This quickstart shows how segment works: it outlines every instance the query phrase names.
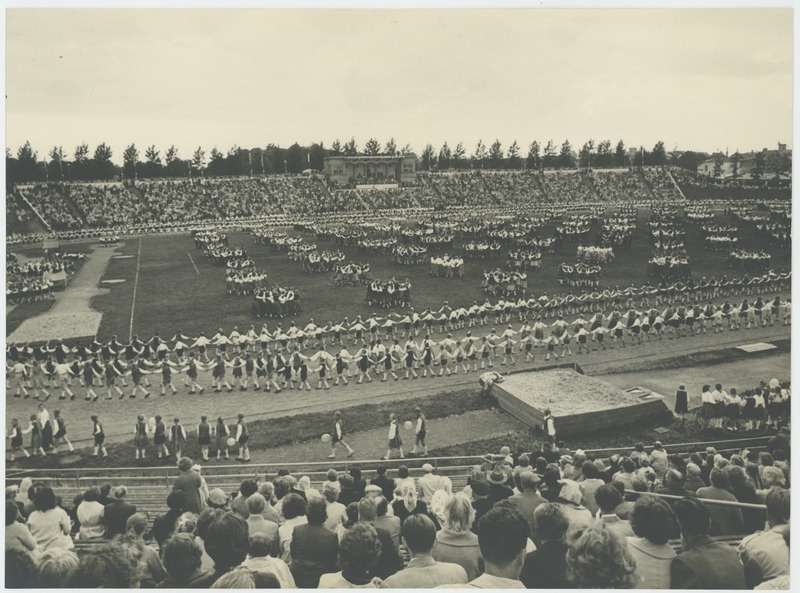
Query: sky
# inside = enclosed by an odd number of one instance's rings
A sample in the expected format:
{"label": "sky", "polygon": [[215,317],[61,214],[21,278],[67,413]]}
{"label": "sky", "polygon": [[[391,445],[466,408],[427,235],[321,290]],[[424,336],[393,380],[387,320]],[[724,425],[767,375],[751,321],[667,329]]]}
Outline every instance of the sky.
{"label": "sky", "polygon": [[505,148],[516,139],[525,154],[531,141],[570,140],[576,150],[589,138],[651,148],[660,139],[668,149],[745,151],[792,143],[793,35],[791,9],[449,10],[182,10],[20,9],[6,11],[6,142],[13,152],[28,139],[41,158],[56,144],[71,156],[78,143],[110,143],[118,163],[125,146],[134,142],[142,153],[151,144],[162,151],[174,143],[183,159],[196,149],[267,146],[355,139],[360,147],[372,136],[383,144],[392,136],[399,147],[410,144],[419,155],[425,144],[464,143],[469,155],[480,138],[487,145],[498,138]]}

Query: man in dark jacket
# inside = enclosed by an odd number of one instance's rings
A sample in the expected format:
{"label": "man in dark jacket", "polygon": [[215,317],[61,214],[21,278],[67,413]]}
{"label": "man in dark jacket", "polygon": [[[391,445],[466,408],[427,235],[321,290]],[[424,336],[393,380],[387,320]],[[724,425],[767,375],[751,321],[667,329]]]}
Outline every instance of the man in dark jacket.
{"label": "man in dark jacket", "polygon": [[111,538],[118,534],[122,534],[126,532],[127,519],[136,513],[136,506],[128,503],[124,500],[128,490],[123,486],[119,486],[113,490],[114,500],[104,507],[104,520],[106,527],[105,537]]}
{"label": "man in dark jacket", "polygon": [[175,490],[168,495],[166,501],[169,509],[166,513],[155,518],[153,523],[152,534],[160,548],[164,543],[173,533],[177,519],[186,509],[186,496],[184,492],[180,490]]}
{"label": "man in dark jacket", "polygon": [[371,484],[379,486],[382,492],[382,496],[388,501],[393,500],[393,495],[395,486],[393,480],[386,476],[386,466],[378,466],[376,469],[377,476],[371,480]]}
{"label": "man in dark jacket", "polygon": [[359,495],[359,499],[365,495],[365,490],[367,485],[366,480],[363,479],[361,470],[357,468],[352,468],[349,472],[350,476],[352,477],[354,482],[353,487],[354,491]]}
{"label": "man in dark jacket", "polygon": [[475,517],[472,528],[473,533],[477,533],[477,524],[480,518],[488,512],[493,507],[494,502],[489,499],[490,489],[488,482],[482,481],[474,481],[471,483],[472,495],[472,506],[475,511]]}
{"label": "man in dark jacket", "polygon": [[682,552],[672,560],[670,589],[743,589],[747,588],[743,566],[733,548],[727,545],[716,542],[709,534],[711,521],[708,511],[704,504],[696,499],[688,498],[674,502],[673,508],[680,527],[682,544]]}
{"label": "man in dark jacket", "polygon": [[[381,554],[376,565],[372,568],[371,576],[385,579],[403,568],[403,560],[396,550],[390,534],[387,530],[377,527],[376,529],[381,546]],[[358,508],[359,516],[358,523],[367,523],[373,526],[377,515],[376,505],[374,499],[364,498],[359,501]]]}
{"label": "man in dark jacket", "polygon": [[529,589],[549,589],[572,588],[567,579],[567,568],[566,557],[568,546],[563,542],[569,522],[558,504],[554,503],[545,503],[538,506],[534,512],[534,540],[537,546],[536,550],[527,554],[520,576],[520,581]]}
{"label": "man in dark jacket", "polygon": [[508,475],[499,468],[495,468],[488,476],[488,480],[490,484],[490,490],[489,499],[492,503],[496,503],[511,497],[513,494],[513,490],[507,486],[508,479]]}
{"label": "man in dark jacket", "polygon": [[309,589],[317,589],[321,574],[337,571],[338,539],[336,533],[322,526],[327,518],[326,503],[323,498],[314,498],[308,503],[306,515],[309,523],[295,526],[290,547],[292,561],[291,571],[298,588]]}

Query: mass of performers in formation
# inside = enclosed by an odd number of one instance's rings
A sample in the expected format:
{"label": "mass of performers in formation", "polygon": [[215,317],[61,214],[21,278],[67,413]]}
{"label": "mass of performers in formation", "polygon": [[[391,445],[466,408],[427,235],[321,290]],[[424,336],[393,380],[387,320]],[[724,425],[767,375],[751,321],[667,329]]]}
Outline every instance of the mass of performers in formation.
{"label": "mass of performers in formation", "polygon": [[[532,297],[455,307],[446,303],[438,310],[395,312],[322,325],[311,322],[301,328],[292,321],[286,329],[279,323],[271,332],[265,323],[259,332],[253,325],[246,332],[218,330],[213,336],[188,337],[178,330],[170,339],[156,335],[145,341],[135,336],[126,344],[113,337],[106,344],[96,340],[70,347],[60,341],[36,346],[9,344],[7,348],[8,391],[15,397],[33,397],[44,401],[57,391],[59,399],[76,399],[76,391],[82,391],[85,400],[96,402],[103,393],[107,399],[130,397],[151,397],[149,376],[156,375],[161,395],[177,392],[176,377],[194,394],[206,390],[199,382],[200,373],[211,372],[211,390],[311,389],[312,379],[319,389],[348,384],[348,379],[357,376],[357,383],[372,381],[374,373],[383,378],[431,377],[492,367],[494,358],[502,356],[502,364],[516,364],[516,353],[524,352],[526,362],[534,360],[536,347],[546,349],[546,360],[587,351],[640,344],[647,341],[760,326],[791,323],[791,300],[773,295],[790,287],[790,272],[743,279],[702,279],[699,283],[607,289],[601,292]],[[492,324],[494,329],[481,337],[470,332]],[[467,329],[466,337],[453,338],[450,332]],[[744,296],[741,302],[731,302],[730,296]],[[521,323],[517,330],[510,326],[513,319]],[[345,342],[358,348],[350,353]]]}

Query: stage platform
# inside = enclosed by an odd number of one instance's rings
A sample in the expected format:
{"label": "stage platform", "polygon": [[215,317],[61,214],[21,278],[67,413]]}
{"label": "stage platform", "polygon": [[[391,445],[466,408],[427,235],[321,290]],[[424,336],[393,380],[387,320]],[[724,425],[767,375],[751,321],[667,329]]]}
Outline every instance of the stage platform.
{"label": "stage platform", "polygon": [[629,390],[622,390],[597,378],[585,375],[575,366],[518,373],[505,377],[503,382],[492,384],[491,393],[497,400],[501,408],[532,428],[542,427],[544,417],[544,410],[549,408],[555,419],[558,436],[577,436],[611,427],[617,427],[662,418],[669,418],[672,414],[660,395],[634,385]]}

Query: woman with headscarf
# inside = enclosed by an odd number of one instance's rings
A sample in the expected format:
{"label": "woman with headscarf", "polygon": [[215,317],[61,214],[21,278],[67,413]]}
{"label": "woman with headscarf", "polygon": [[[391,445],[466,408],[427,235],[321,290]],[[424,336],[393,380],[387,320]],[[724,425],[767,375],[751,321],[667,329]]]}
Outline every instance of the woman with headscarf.
{"label": "woman with headscarf", "polygon": [[402,498],[393,502],[392,507],[394,514],[403,522],[406,518],[412,514],[427,514],[427,506],[425,502],[418,499],[416,489],[412,484],[405,482],[401,491]]}

